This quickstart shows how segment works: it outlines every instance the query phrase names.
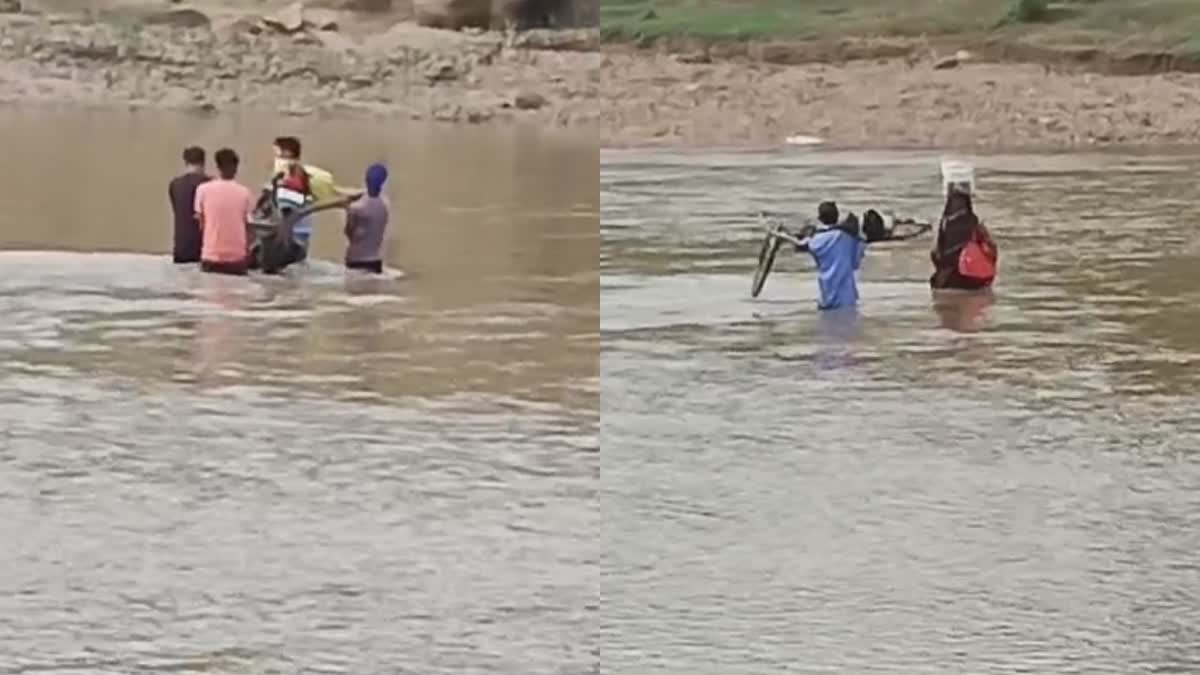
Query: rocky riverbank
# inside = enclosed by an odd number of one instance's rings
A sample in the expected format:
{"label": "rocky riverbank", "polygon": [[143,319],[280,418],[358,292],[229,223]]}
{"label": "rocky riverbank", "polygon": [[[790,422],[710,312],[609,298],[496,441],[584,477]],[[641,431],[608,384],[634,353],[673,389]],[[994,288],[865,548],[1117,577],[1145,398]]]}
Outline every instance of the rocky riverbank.
{"label": "rocky riverbank", "polygon": [[508,120],[563,127],[588,127],[597,123],[598,65],[595,31],[534,31],[516,34],[454,32],[425,28],[403,21],[344,31],[341,26],[354,20],[346,13],[311,11],[262,16],[233,11],[211,13],[158,7],[120,16],[0,14],[0,103],[19,105],[58,104],[177,109],[209,114],[244,107],[272,109],[288,115],[358,114],[470,123]]}
{"label": "rocky riverbank", "polygon": [[622,46],[609,49],[600,65],[600,135],[604,146],[673,145],[777,145],[789,141],[859,147],[943,147],[984,148],[1094,147],[1120,145],[1176,145],[1200,143],[1200,74],[1174,71],[1139,75],[1104,74],[1102,58],[1087,64],[1061,63],[1049,53],[1043,63],[990,62],[952,51],[916,57],[910,47],[870,59],[861,54],[845,63],[777,63],[768,52],[725,58],[700,51],[638,50]]}
{"label": "rocky riverbank", "polygon": [[1085,64],[1074,54],[1065,65],[1046,53],[1041,64],[1006,62],[1002,54],[954,56],[957,45],[877,44],[791,49],[786,45],[749,45],[731,54],[690,44],[640,50],[627,45],[602,45],[597,30],[545,30],[514,33],[439,30],[417,26],[410,15],[307,9],[296,4],[265,15],[213,0],[196,8],[132,1],[108,12],[3,12],[14,0],[0,0],[0,105],[63,104],[175,109],[210,115],[246,107],[273,110],[286,115],[366,115],[463,123],[522,122],[598,133],[601,145],[777,145],[789,140],[864,147],[1092,147],[1118,145],[1176,145],[1200,143],[1200,74],[1173,71],[1126,76],[1099,72],[1159,65],[1155,59],[1108,61],[1093,53]]}

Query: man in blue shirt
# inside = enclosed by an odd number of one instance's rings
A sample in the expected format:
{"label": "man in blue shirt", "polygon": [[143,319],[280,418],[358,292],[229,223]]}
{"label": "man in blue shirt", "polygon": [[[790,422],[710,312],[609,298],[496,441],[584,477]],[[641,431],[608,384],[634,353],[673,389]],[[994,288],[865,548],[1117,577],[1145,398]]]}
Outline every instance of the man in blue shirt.
{"label": "man in blue shirt", "polygon": [[852,215],[845,223],[838,225],[839,214],[836,204],[832,202],[823,202],[818,209],[818,219],[821,224],[815,233],[806,238],[799,250],[808,251],[813,257],[818,268],[818,281],[820,292],[819,310],[829,310],[855,306],[859,298],[855,276],[862,262],[866,248],[866,242],[859,236],[857,222]]}

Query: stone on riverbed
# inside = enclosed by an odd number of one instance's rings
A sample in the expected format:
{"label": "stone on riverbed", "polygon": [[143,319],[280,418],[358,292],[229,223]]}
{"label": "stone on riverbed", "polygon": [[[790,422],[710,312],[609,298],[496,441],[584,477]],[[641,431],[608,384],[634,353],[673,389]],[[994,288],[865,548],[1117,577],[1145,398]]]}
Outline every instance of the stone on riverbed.
{"label": "stone on riverbed", "polygon": [[145,17],[142,21],[144,25],[155,25],[189,29],[210,29],[212,24],[210,18],[201,11],[186,8],[168,10],[151,14]]}
{"label": "stone on riverbed", "polygon": [[412,5],[416,20],[419,25],[437,29],[457,30],[468,27],[487,28],[491,26],[492,8],[491,0],[413,0]]}
{"label": "stone on riverbed", "polygon": [[971,54],[965,50],[960,50],[954,54],[941,58],[935,61],[933,68],[939,70],[955,68],[971,59]]}
{"label": "stone on riverbed", "polygon": [[294,3],[274,14],[265,16],[261,19],[265,26],[278,32],[290,34],[299,32],[305,28],[304,9],[302,3]]}
{"label": "stone on riverbed", "polygon": [[514,98],[513,105],[520,110],[536,110],[545,106],[548,102],[545,97],[535,92],[521,92]]}
{"label": "stone on riverbed", "polygon": [[340,8],[344,10],[367,12],[389,12],[392,8],[392,0],[345,0],[340,4]]}
{"label": "stone on riverbed", "polygon": [[302,3],[297,2],[290,5],[276,13],[261,17],[260,22],[264,27],[274,32],[290,35],[297,34],[310,29],[321,31],[334,31],[338,29],[337,17],[335,12],[318,9],[306,9]]}

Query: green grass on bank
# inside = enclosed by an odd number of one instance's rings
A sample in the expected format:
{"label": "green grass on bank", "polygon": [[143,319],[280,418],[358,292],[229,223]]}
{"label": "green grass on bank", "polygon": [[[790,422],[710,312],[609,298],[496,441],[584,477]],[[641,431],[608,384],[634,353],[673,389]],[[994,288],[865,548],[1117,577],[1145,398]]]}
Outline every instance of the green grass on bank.
{"label": "green grass on bank", "polygon": [[[836,34],[919,34],[923,32],[949,33],[985,28],[989,22],[977,12],[957,12],[940,10],[947,2],[936,0],[601,0],[601,26],[607,33],[646,37],[683,36],[705,38],[758,39],[809,39]],[[996,5],[995,0],[949,0],[957,5]],[[996,13],[992,12],[991,24],[996,22]]]}
{"label": "green grass on bank", "polygon": [[641,40],[673,37],[718,40],[770,40],[799,41],[851,37],[907,37],[1002,33],[1048,43],[1154,48],[1200,54],[1200,0],[958,0],[601,0],[601,29],[610,40]]}

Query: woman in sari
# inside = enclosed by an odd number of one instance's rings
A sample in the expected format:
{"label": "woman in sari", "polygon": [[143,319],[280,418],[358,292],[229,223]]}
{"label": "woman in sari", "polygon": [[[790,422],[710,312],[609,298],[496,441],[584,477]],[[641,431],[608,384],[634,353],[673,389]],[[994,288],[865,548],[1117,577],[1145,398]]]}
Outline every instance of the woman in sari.
{"label": "woman in sari", "polygon": [[951,189],[948,194],[931,258],[934,268],[930,281],[931,289],[949,289],[974,290],[989,288],[994,281],[998,259],[998,250],[987,229],[973,211],[972,199],[968,192],[958,189]]}

